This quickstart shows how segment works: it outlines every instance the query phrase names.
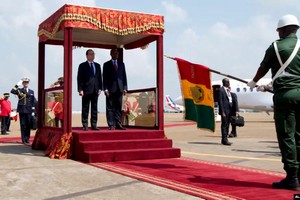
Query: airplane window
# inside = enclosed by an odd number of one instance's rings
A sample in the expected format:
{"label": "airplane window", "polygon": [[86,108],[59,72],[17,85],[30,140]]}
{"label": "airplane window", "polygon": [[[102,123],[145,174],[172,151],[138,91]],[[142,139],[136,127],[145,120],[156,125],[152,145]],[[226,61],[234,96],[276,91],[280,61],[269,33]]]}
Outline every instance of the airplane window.
{"label": "airplane window", "polygon": [[240,92],[240,88],[237,88],[236,91],[239,92]]}
{"label": "airplane window", "polygon": [[247,90],[248,89],[244,87],[243,89],[245,93]]}
{"label": "airplane window", "polygon": [[250,91],[253,92],[253,88],[250,88]]}

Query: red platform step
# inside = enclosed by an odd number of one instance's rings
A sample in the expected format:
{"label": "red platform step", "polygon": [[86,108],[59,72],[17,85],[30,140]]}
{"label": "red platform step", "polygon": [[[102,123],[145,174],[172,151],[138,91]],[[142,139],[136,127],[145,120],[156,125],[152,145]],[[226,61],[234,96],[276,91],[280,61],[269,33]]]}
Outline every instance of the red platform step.
{"label": "red platform step", "polygon": [[160,158],[173,158],[180,157],[180,149],[172,147],[172,140],[165,138],[164,131],[158,130],[150,130],[128,129],[126,130],[117,130],[109,131],[111,130],[89,131],[73,130],[73,159],[85,162],[108,162],[130,160],[159,159]]}

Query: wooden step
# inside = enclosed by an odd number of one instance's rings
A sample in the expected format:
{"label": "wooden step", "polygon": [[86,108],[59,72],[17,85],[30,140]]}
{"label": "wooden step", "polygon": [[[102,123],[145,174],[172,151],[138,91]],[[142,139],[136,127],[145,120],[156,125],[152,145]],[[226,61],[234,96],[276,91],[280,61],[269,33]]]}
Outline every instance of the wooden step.
{"label": "wooden step", "polygon": [[86,132],[74,132],[72,137],[76,140],[82,141],[103,140],[120,140],[125,139],[123,140],[134,139],[150,139],[165,138],[164,132],[162,131],[155,130],[151,131],[147,130],[121,130],[123,131],[117,130],[114,130],[110,131],[96,131],[90,132],[92,131]]}
{"label": "wooden step", "polygon": [[163,148],[172,147],[172,140],[168,139],[143,139],[127,140],[123,139],[125,140],[109,140],[99,141],[101,140],[95,141],[83,141],[78,144],[82,147],[79,147],[86,151],[90,151],[103,150],[101,151],[108,150],[123,150],[128,149],[157,148]]}
{"label": "wooden step", "polygon": [[124,150],[102,151],[86,151],[84,152],[86,161],[84,162],[112,162],[116,161],[135,160],[155,159],[172,158],[180,157],[180,149],[178,148],[155,148],[153,149],[138,149]]}
{"label": "wooden step", "polygon": [[148,159],[171,158],[180,157],[180,149],[176,148],[172,148],[172,140],[166,138],[163,130],[132,129],[122,130],[108,130],[92,131],[94,130],[83,131],[78,129],[73,132],[73,152],[72,159],[84,162],[109,162],[125,160],[141,160]]}

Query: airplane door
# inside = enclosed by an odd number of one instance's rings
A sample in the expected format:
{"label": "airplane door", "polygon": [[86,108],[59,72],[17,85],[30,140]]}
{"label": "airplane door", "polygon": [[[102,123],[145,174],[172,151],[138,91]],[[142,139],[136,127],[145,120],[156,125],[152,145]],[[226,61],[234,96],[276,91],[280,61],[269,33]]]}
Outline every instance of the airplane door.
{"label": "airplane door", "polygon": [[221,85],[214,85],[212,86],[213,90],[214,106],[215,121],[218,122],[216,121],[221,121],[221,117],[218,113],[219,111],[218,106],[219,92]]}
{"label": "airplane door", "polygon": [[[219,97],[219,92],[221,85],[214,85],[212,86],[213,88],[213,94],[214,102],[219,102],[218,101]],[[214,104],[216,105],[217,103]]]}

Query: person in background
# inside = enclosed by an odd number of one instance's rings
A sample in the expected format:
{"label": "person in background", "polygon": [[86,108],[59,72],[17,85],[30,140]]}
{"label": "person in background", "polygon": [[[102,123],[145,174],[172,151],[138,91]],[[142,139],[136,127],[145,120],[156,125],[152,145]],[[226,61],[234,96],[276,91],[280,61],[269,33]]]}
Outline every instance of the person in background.
{"label": "person in background", "polygon": [[55,120],[55,127],[63,127],[63,105],[61,101],[60,95],[58,94],[56,95],[55,96],[55,101],[52,106],[52,110],[54,111],[55,117],[54,122]]}
{"label": "person in background", "polygon": [[4,135],[8,135],[9,126],[10,120],[10,114],[12,109],[11,106],[11,102],[9,100],[9,93],[4,93],[2,98],[0,98],[1,114],[1,134]]}
{"label": "person in background", "polygon": [[232,115],[232,108],[233,104],[232,97],[230,91],[230,83],[229,79],[225,78],[222,81],[223,86],[220,88],[219,93],[218,106],[219,104],[219,113],[221,116],[221,144],[226,145],[231,145],[232,143],[228,141],[228,136],[230,121],[230,119]]}
{"label": "person in background", "polygon": [[56,81],[50,85],[51,88],[56,87],[62,87],[64,85],[64,81],[63,77],[59,77],[57,81]]}
{"label": "person in background", "polygon": [[130,113],[130,102],[128,101],[128,97],[126,96],[123,97],[122,108],[122,117],[121,119],[122,125],[128,126],[129,124],[129,117],[128,117]]}
{"label": "person in background", "polygon": [[98,98],[101,93],[102,89],[102,82],[101,69],[100,64],[94,62],[95,54],[91,48],[86,51],[86,56],[87,60],[79,65],[77,77],[77,83],[79,95],[82,97],[82,109],[81,118],[84,131],[88,130],[88,117],[90,105],[91,103],[91,117],[90,121],[92,130],[100,130],[97,126],[98,114]]}
{"label": "person in background", "polygon": [[[232,99],[232,107],[231,116],[237,116],[239,115],[238,111],[239,113],[238,101],[237,96],[234,92],[230,92]],[[231,132],[228,137],[233,138],[233,137],[237,137],[237,132],[236,125],[235,125],[231,123],[232,130],[231,131]]]}
{"label": "person in background", "polygon": [[272,89],[270,85],[271,84],[259,86],[257,90],[262,91],[273,89],[274,116],[277,138],[282,157],[283,167],[286,173],[286,177],[278,182],[273,182],[272,187],[274,188],[281,189],[300,190],[299,180],[300,176],[300,95],[300,52],[299,48],[300,44],[296,34],[299,27],[299,22],[296,16],[288,14],[283,16],[278,22],[277,31],[279,35],[279,39],[272,43],[266,51],[263,59],[253,79],[248,82],[248,86],[252,88],[256,87],[256,83],[263,77],[264,77],[271,68],[272,80]]}
{"label": "person in background", "polygon": [[127,129],[122,126],[121,120],[122,112],[122,105],[122,99],[123,95],[126,95],[127,91],[127,79],[126,74],[125,65],[122,61],[118,60],[119,53],[117,49],[115,48],[110,50],[111,60],[104,63],[103,68],[103,87],[105,92],[106,98],[106,114],[109,130],[118,129],[123,130]]}
{"label": "person in background", "polygon": [[17,112],[19,113],[20,123],[21,133],[22,143],[26,145],[30,145],[30,140],[29,142],[30,137],[30,133],[32,124],[32,117],[35,116],[36,111],[35,110],[35,106],[36,102],[35,100],[34,91],[28,88],[30,80],[28,77],[24,77],[21,81],[23,86],[23,88],[19,88],[17,83],[11,91],[12,94],[17,95],[19,100],[18,99]]}

